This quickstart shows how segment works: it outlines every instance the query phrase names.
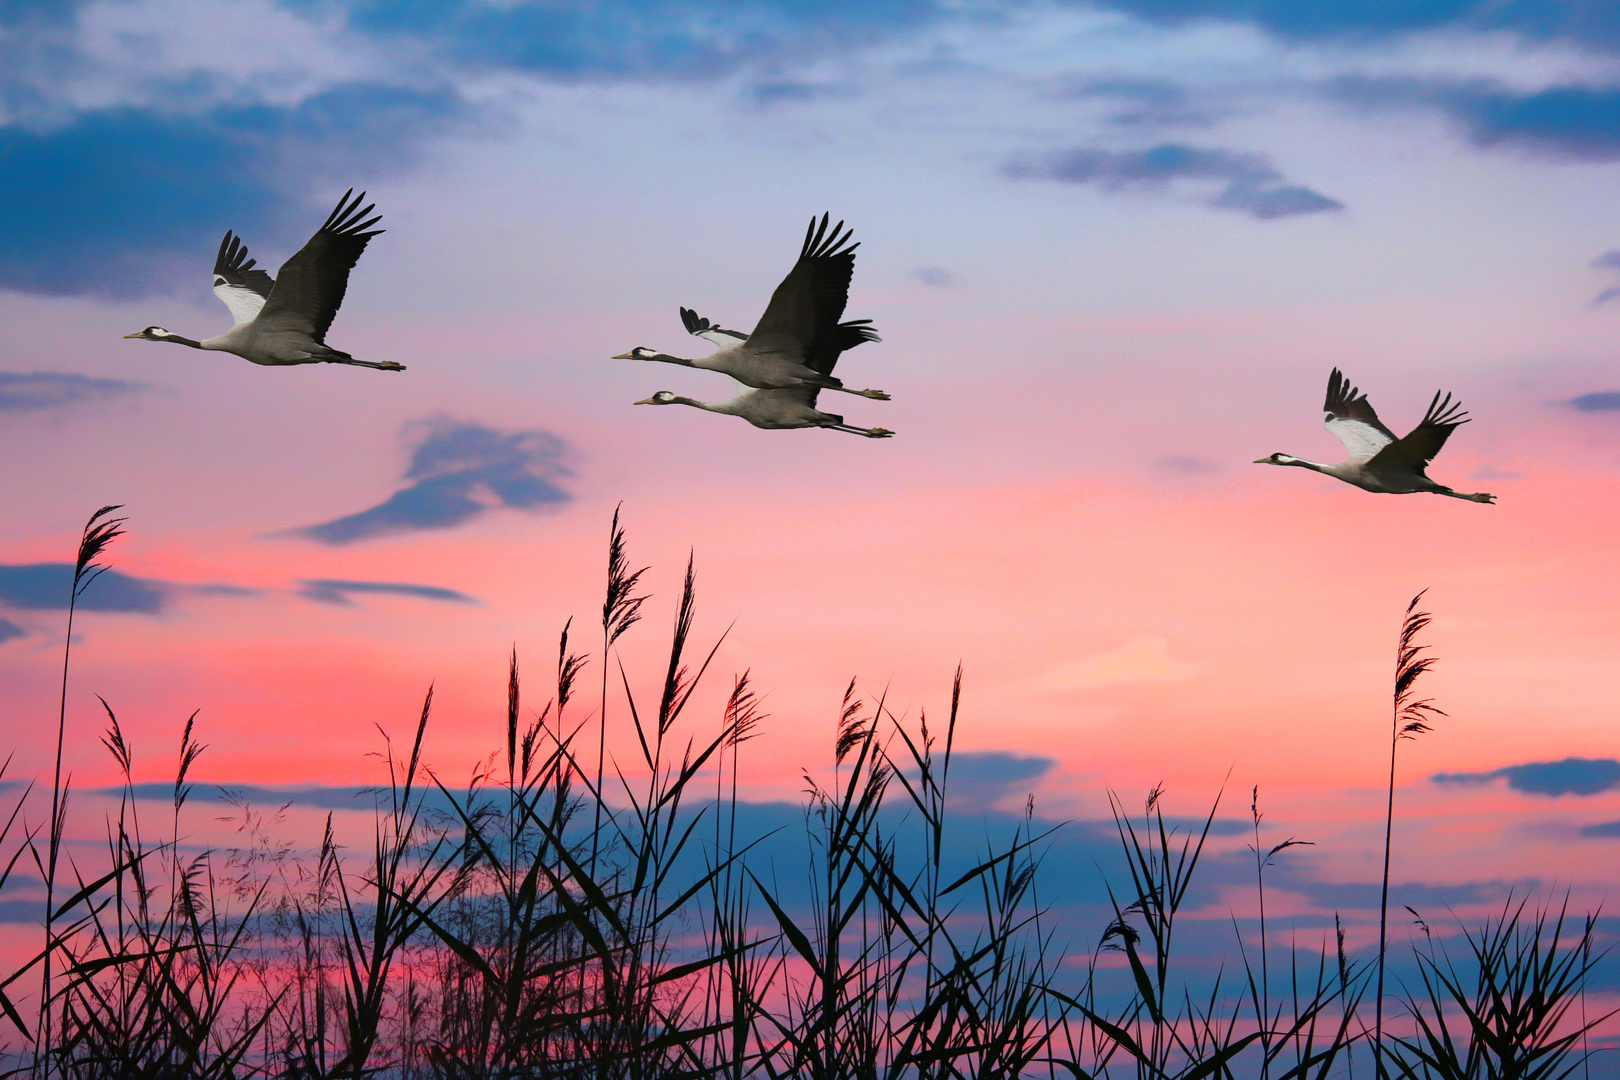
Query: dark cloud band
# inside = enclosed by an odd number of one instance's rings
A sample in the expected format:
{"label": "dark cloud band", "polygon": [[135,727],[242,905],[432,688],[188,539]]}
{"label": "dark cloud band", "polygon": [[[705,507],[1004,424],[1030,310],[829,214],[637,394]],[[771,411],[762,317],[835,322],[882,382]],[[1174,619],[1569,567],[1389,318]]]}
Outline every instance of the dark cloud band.
{"label": "dark cloud band", "polygon": [[0,372],[0,411],[27,411],[66,407],[96,401],[113,399],[144,392],[150,389],[149,385],[116,379],[91,377],[80,374],[39,372],[35,373],[18,373]]}
{"label": "dark cloud band", "polygon": [[338,579],[309,579],[300,581],[301,595],[312,601],[337,605],[352,605],[354,595],[391,595],[455,603],[476,604],[476,598],[458,591],[442,587],[409,583],[342,580]]}
{"label": "dark cloud band", "polygon": [[541,430],[506,433],[475,423],[454,421],[443,417],[414,422],[406,426],[404,438],[417,442],[404,478],[409,484],[369,509],[297,530],[300,535],[334,546],[397,532],[455,527],[473,520],[494,504],[524,510],[565,503],[573,497],[559,485],[569,473],[563,462],[569,451],[563,439]]}
{"label": "dark cloud band", "polygon": [[1213,183],[1224,186],[1204,202],[1212,207],[1243,212],[1262,221],[1342,209],[1340,202],[1307,188],[1285,182],[1282,175],[1263,155],[1168,143],[1140,150],[1118,151],[1088,147],[1024,156],[1007,163],[1002,171],[1013,178],[1037,178],[1096,188],[1108,192],[1167,193],[1178,183]]}
{"label": "dark cloud band", "polygon": [[[0,565],[0,604],[26,610],[64,610],[68,607],[74,567],[66,562],[18,565]],[[79,610],[156,614],[162,609],[166,598],[166,587],[159,583],[142,580],[108,569],[101,573],[84,591],[77,604]]]}
{"label": "dark cloud band", "polygon": [[1431,778],[1438,784],[1483,784],[1499,779],[1506,779],[1510,788],[1524,793],[1552,796],[1571,795],[1590,796],[1620,787],[1620,759],[1588,759],[1571,757],[1556,762],[1536,762],[1507,766],[1487,772],[1469,773],[1440,773]]}

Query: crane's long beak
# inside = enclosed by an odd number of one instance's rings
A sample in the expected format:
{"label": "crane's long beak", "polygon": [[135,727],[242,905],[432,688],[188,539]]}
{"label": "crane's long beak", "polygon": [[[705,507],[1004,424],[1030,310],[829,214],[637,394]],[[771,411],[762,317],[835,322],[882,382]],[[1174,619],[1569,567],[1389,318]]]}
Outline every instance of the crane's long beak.
{"label": "crane's long beak", "polygon": [[1270,463],[1270,458],[1264,458],[1262,459],[1255,459],[1254,463],[1261,464],[1266,463]]}
{"label": "crane's long beak", "polygon": [[633,402],[634,404],[641,405],[645,405],[656,404],[657,402],[654,397]]}
{"label": "crane's long beak", "polygon": [[634,359],[636,358],[633,353],[627,353],[625,354],[619,354],[612,357],[614,359]]}
{"label": "crane's long beak", "polygon": [[137,332],[123,335],[123,338],[128,339],[138,339],[143,337],[143,332]]}

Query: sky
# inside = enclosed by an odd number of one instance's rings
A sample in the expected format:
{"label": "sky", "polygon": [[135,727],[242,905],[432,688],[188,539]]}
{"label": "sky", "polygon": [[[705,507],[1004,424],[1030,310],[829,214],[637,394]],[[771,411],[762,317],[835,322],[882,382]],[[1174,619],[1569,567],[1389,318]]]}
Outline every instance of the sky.
{"label": "sky", "polygon": [[[788,803],[829,766],[840,700],[851,677],[908,723],[943,715],[960,661],[965,812],[1035,811],[1085,830],[1161,782],[1179,813],[1203,813],[1223,786],[1234,822],[1258,785],[1269,825],[1316,844],[1290,853],[1292,909],[1317,916],[1360,904],[1379,867],[1394,641],[1407,601],[1424,588],[1436,665],[1422,687],[1447,714],[1399,752],[1396,887],[1467,914],[1496,906],[1510,888],[1610,900],[1620,835],[1620,514],[1620,12],[1595,0],[945,2],[941,0],[380,4],[334,0],[0,0],[0,717],[15,778],[45,775],[59,691],[68,563],[88,514],[115,502],[129,521],[78,615],[68,701],[69,761],[81,786],[112,783],[98,694],[119,714],[144,781],[166,780],[187,715],[209,746],[194,775],[213,784],[305,789],[376,782],[382,729],[401,739],[434,686],[428,762],[462,776],[503,740],[506,662],[515,647],[537,707],[567,619],[596,687],[606,534],[616,506],[652,598],[612,663],[650,695],[688,556],[696,566],[699,640],[724,638],[692,714],[714,724],[732,676],[747,670],[771,717],[748,749],[745,798]],[[732,392],[724,376],[609,358],[639,345],[694,356],[678,307],[746,331],[797,254],[806,221],[827,210],[861,241],[846,318],[871,318],[883,340],[845,354],[838,374],[893,401],[839,400],[849,423],[894,429],[883,442],[827,431],[759,431],[734,418],[632,405],[660,388],[715,401]],[[229,325],[208,287],[217,239],[230,228],[272,272],[353,186],[384,215],[327,340],[365,360],[405,363],[403,374],[332,365],[274,369],[121,336],[154,324],[200,339]],[[1497,494],[1498,505],[1366,494],[1324,476],[1251,464],[1272,451],[1336,460],[1318,408],[1335,366],[1403,433],[1442,388],[1471,412],[1429,471],[1441,484]],[[610,706],[613,745],[630,752],[621,706]]]}

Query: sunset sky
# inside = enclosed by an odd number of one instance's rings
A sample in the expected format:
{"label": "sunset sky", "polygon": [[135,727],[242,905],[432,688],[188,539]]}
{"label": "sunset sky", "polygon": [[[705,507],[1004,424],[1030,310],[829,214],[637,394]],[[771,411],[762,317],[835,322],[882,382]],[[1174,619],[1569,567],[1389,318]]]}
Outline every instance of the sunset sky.
{"label": "sunset sky", "polygon": [[[1316,841],[1293,862],[1295,910],[1332,913],[1334,885],[1377,881],[1395,635],[1408,599],[1426,587],[1436,668],[1422,687],[1448,715],[1400,752],[1395,880],[1461,912],[1491,908],[1511,885],[1612,903],[1620,812],[1620,11],[1597,0],[1270,3],[1266,0],[457,2],[389,5],[355,0],[28,0],[0,5],[0,709],[13,778],[49,776],[69,563],[86,516],[116,502],[129,522],[79,615],[67,718],[76,786],[111,784],[98,693],[119,713],[144,781],[168,780],[184,718],[198,710],[203,782],[301,788],[376,782],[382,728],[402,739],[433,684],[429,763],[458,778],[503,743],[507,652],[516,646],[530,705],[543,705],[564,620],[590,661],[575,719],[595,710],[606,536],[617,505],[652,599],[618,654],[639,693],[653,694],[688,552],[695,557],[702,647],[730,629],[691,712],[694,732],[711,730],[733,675],[748,670],[771,718],[746,750],[745,797],[790,802],[829,765],[840,698],[851,676],[906,721],[942,718],[961,661],[964,811],[1018,810],[1090,825],[1162,781],[1177,812],[1201,813],[1224,783],[1235,822],[1258,784],[1269,828]],[[823,210],[861,241],[846,318],[870,318],[884,339],[845,354],[838,374],[894,399],[821,401],[895,438],[755,430],[736,418],[631,405],[661,388],[715,401],[733,392],[724,376],[608,358],[640,344],[689,357],[709,348],[682,330],[679,305],[747,331]],[[230,325],[209,287],[215,245],[232,228],[272,273],[351,187],[368,191],[386,228],[361,259],[328,341],[364,359],[404,362],[405,374],[328,365],[280,369],[121,336],[153,323],[201,339]],[[1404,433],[1440,387],[1471,411],[1429,473],[1500,504],[1370,495],[1323,476],[1250,464],[1273,451],[1338,460],[1319,407],[1335,365]]]}

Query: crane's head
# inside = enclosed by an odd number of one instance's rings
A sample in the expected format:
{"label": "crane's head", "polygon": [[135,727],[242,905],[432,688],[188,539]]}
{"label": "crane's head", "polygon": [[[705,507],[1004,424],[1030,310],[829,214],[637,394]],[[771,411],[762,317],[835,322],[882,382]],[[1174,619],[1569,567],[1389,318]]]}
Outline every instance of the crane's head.
{"label": "crane's head", "polygon": [[642,405],[660,405],[676,403],[678,399],[674,393],[666,390],[657,392],[652,397],[635,402],[635,404]]}
{"label": "crane's head", "polygon": [[1301,464],[1301,459],[1280,452],[1261,459],[1256,459],[1254,463],[1261,464],[1269,464],[1283,466]]}
{"label": "crane's head", "polygon": [[654,350],[644,347],[637,347],[624,354],[619,354],[611,358],[620,359],[652,360],[660,355]]}
{"label": "crane's head", "polygon": [[152,341],[176,340],[179,336],[159,326],[148,326],[142,330],[123,336],[127,339],[142,339]]}

